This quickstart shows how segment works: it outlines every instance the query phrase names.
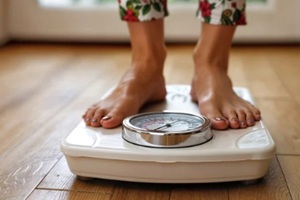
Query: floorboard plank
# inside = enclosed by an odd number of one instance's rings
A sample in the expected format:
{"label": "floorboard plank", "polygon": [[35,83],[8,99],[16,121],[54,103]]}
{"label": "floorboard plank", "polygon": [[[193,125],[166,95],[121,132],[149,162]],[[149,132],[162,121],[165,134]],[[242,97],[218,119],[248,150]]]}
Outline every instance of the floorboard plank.
{"label": "floorboard plank", "polygon": [[93,193],[78,191],[63,191],[45,190],[34,190],[34,192],[26,199],[29,200],[35,200],[39,199],[48,200],[70,200],[68,199],[77,200],[81,200],[85,199],[92,200],[110,200],[111,196],[110,194],[97,193]]}
{"label": "floorboard plank", "polygon": [[284,175],[287,182],[288,187],[293,198],[293,200],[299,200],[300,198],[300,172],[299,168],[300,164],[300,156],[290,156],[284,155],[282,156],[278,156],[279,162],[282,168],[283,172]]}
{"label": "floorboard plank", "polygon": [[107,193],[112,194],[115,183],[114,181],[105,180],[97,179],[88,180],[86,181],[78,180],[74,174],[72,174],[68,167],[67,163],[64,157],[63,157],[47,175],[39,185],[37,188],[39,189],[50,190],[56,190],[77,191],[99,193]]}
{"label": "floorboard plank", "polygon": [[277,154],[293,154],[300,155],[300,138],[299,131],[300,133],[299,120],[299,116],[300,110],[298,104],[293,100],[271,99],[257,98],[257,103],[261,110],[263,119],[274,140],[276,144],[276,150]]}
{"label": "floorboard plank", "polygon": [[237,182],[238,183],[232,183],[228,184],[229,192],[229,199],[232,200],[239,200],[241,199],[246,200],[261,199],[284,200],[291,200],[292,198],[291,197],[280,167],[276,158],[274,158],[270,166],[270,168],[268,172],[262,181],[262,182],[255,184],[247,186],[241,184]]}
{"label": "floorboard plank", "polygon": [[148,200],[169,200],[170,196],[170,185],[166,184],[155,184],[139,183],[121,182],[117,182],[117,184],[112,197],[111,200],[141,200],[139,199]]}
{"label": "floorboard plank", "polygon": [[227,184],[225,183],[213,183],[211,184],[181,184],[173,186],[172,189],[170,200],[185,200],[189,199],[198,200],[224,200],[229,199],[228,196]]}
{"label": "floorboard plank", "polygon": [[299,57],[300,53],[300,50],[298,50],[298,54],[294,54],[294,52],[290,52],[289,59],[282,59],[282,57],[275,57],[271,62],[272,65],[279,78],[283,84],[283,85],[289,93],[297,101],[299,106],[300,106],[300,92],[299,94],[300,88],[299,80],[300,70],[300,61]]}

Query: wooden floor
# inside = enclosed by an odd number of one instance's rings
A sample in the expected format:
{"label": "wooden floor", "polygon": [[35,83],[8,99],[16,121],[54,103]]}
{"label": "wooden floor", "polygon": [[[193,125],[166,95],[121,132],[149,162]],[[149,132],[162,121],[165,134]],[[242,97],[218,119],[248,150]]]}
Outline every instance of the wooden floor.
{"label": "wooden floor", "polygon": [[[143,199],[164,200],[229,199],[234,200],[247,199],[251,200],[255,199],[280,200],[291,199],[300,200],[300,47],[294,46],[237,46],[232,48],[230,64],[230,74],[235,86],[244,86],[249,88],[263,114],[263,118],[277,145],[277,153],[271,164],[269,171],[262,182],[254,185],[246,186],[239,183],[185,184],[174,185],[166,184],[147,184],[131,183],[107,180],[79,181],[69,170],[60,148],[60,142],[81,121],[81,115],[89,105],[105,93],[108,88],[114,86],[123,73],[130,62],[130,48],[126,46],[53,44],[10,44],[0,48],[0,199],[50,199],[72,199],[139,200]],[[193,73],[193,67],[191,56],[193,46],[187,45],[169,45],[168,50],[168,58],[166,62],[165,75],[168,84],[189,84]]]}

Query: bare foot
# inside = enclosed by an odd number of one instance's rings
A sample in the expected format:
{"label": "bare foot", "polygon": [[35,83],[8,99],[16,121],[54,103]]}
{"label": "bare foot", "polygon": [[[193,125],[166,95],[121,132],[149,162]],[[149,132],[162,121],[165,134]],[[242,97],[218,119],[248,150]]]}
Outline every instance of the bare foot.
{"label": "bare foot", "polygon": [[[192,99],[198,103],[201,114],[206,115],[212,122],[212,128],[221,130],[231,128],[235,129],[240,128],[245,128],[249,126],[253,126],[257,120],[260,120],[260,111],[255,107],[253,105],[237,96],[233,90],[231,81],[228,76],[226,70],[220,70],[221,68],[216,67],[212,66],[203,66],[196,68],[194,77],[192,83],[192,88],[191,93]],[[227,67],[222,67],[224,69]]]}
{"label": "bare foot", "polygon": [[143,64],[134,64],[127,72],[123,77],[120,82],[117,86],[108,96],[101,100],[97,103],[90,107],[82,117],[88,126],[96,127],[113,128],[119,126],[122,122],[123,119],[130,115],[138,113],[140,109],[144,104],[155,101],[161,101],[165,99],[166,92],[165,85],[165,81],[162,72],[161,67],[157,68],[157,64],[151,64],[151,60],[147,62],[140,62]]}
{"label": "bare foot", "polygon": [[83,116],[86,125],[96,127],[113,128],[121,125],[123,119],[133,114],[136,114],[144,104],[155,101],[161,101],[165,99],[166,94],[165,81],[163,75],[163,67],[166,56],[166,51],[164,42],[163,19],[140,23],[134,22],[127,22],[130,34],[132,51],[132,64],[130,69],[125,74],[115,89],[106,97],[99,102],[89,108]]}

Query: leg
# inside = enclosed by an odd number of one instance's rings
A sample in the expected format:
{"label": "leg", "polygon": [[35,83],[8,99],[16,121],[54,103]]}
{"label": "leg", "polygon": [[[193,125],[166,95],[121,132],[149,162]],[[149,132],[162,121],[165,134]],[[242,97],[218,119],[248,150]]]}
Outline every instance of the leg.
{"label": "leg", "polygon": [[[244,128],[254,125],[256,120],[260,120],[260,111],[250,103],[242,99],[235,94],[233,90],[231,81],[227,73],[228,67],[229,53],[232,40],[236,27],[230,19],[221,15],[220,25],[213,25],[208,23],[202,23],[202,31],[194,51],[195,74],[192,83],[192,87],[191,94],[194,101],[197,101],[202,114],[206,115],[211,119],[213,128],[217,129],[238,128]],[[209,18],[206,20],[213,20],[215,19]],[[204,17],[202,12],[205,22],[207,22]],[[229,24],[231,26],[225,26]]]}
{"label": "leg", "polygon": [[132,52],[132,61],[131,66],[127,71],[117,86],[110,95],[103,99],[99,102],[89,108],[83,116],[83,118],[88,126],[98,127],[101,126],[105,128],[112,128],[120,125],[125,117],[137,113],[142,106],[146,103],[154,101],[163,101],[166,95],[165,82],[163,75],[163,67],[166,54],[164,40],[163,19],[157,19],[157,20],[145,22],[128,22],[128,26],[131,38]]}

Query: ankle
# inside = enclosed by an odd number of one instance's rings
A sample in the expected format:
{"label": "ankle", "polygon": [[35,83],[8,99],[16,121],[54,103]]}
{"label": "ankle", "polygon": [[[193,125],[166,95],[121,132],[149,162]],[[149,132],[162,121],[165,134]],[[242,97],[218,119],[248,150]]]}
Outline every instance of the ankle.
{"label": "ankle", "polygon": [[163,70],[164,63],[167,55],[167,52],[165,47],[159,47],[161,48],[143,49],[139,51],[133,50],[132,55],[132,67],[144,70],[145,67],[148,70],[153,70],[157,71],[162,72]]}
{"label": "ankle", "polygon": [[195,66],[195,70],[197,71],[201,70],[213,70],[227,73],[228,65],[228,60],[229,55],[225,53],[216,51],[213,53],[212,53],[208,50],[203,49],[199,48],[196,48],[193,53],[193,58]]}
{"label": "ankle", "polygon": [[132,45],[132,52],[133,58],[137,57],[150,58],[156,57],[165,59],[167,53],[165,44],[151,44],[144,42],[145,43],[140,43],[137,45]]}

